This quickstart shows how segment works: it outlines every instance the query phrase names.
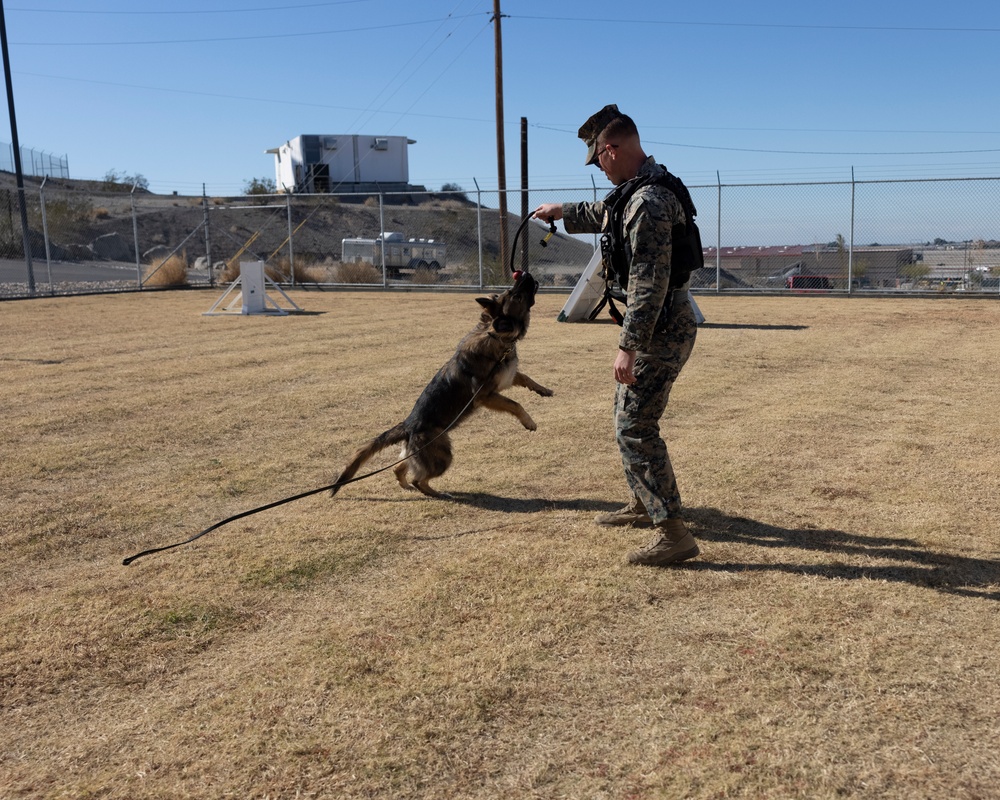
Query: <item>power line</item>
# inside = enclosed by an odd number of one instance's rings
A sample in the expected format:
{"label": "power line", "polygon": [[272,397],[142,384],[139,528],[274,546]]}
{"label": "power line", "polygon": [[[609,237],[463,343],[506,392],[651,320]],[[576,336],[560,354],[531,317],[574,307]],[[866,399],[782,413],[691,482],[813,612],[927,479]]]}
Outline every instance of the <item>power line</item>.
{"label": "power line", "polygon": [[[974,154],[1000,152],[1000,148],[912,151],[828,151],[730,147],[650,140],[643,138],[645,143],[681,148],[771,154],[798,155],[872,156],[902,156]],[[874,132],[899,134],[910,133],[934,133],[945,134],[960,133],[997,134],[997,132],[923,131],[848,131],[858,133],[870,133]],[[559,127],[537,124],[532,127],[567,134],[571,131]],[[787,132],[842,133],[836,130],[820,130],[774,129]],[[769,129],[724,128],[707,128],[707,130],[726,131],[765,131]],[[688,128],[695,131],[700,128]]]}
{"label": "power line", "polygon": [[928,27],[906,26],[843,25],[794,24],[786,23],[753,23],[659,20],[641,20],[613,18],[556,17],[532,15],[509,15],[515,19],[542,21],[595,23],[599,24],[654,25],[699,27],[724,27],[735,28],[852,31],[913,32],[948,33],[1000,33],[1000,28]]}
{"label": "power line", "polygon": [[[300,101],[282,100],[271,97],[265,98],[115,82],[29,72],[14,71],[18,74],[53,80],[61,80],[131,89],[252,102],[356,112],[363,116],[381,113],[392,115],[482,123],[490,123],[490,119],[416,112],[411,111],[415,103],[404,111],[367,108]],[[802,155],[873,156],[959,155],[1000,152],[999,148],[915,151],[828,151],[745,148],[701,145],[679,142],[644,140],[651,144],[681,148],[771,154]],[[988,131],[887,131],[875,131],[885,133],[994,134]],[[576,136],[572,132],[564,128],[536,123],[530,127]],[[835,130],[785,129],[775,129],[790,132],[818,132],[833,133],[844,132]],[[763,130],[767,129],[721,128],[711,128],[720,131]],[[479,31],[459,54],[464,53],[483,31]],[[853,131],[866,134],[872,131]],[[441,79],[440,74],[431,85]]]}
{"label": "power line", "polygon": [[270,11],[281,11],[336,6],[366,2],[372,0],[332,0],[328,2],[324,2],[278,6],[256,7],[233,9],[170,10],[95,10],[73,9],[49,9],[10,7],[6,10],[30,13],[88,15],[96,16],[125,15],[202,15],[235,13],[239,14]]}
{"label": "power line", "polygon": [[[434,19],[330,30],[241,36],[231,37],[213,37],[197,39],[177,39],[135,40],[111,42],[54,42],[50,41],[34,42],[15,42],[16,46],[60,47],[106,47],[138,45],[142,46],[172,44],[195,44],[227,42],[300,38],[346,34],[426,25],[442,22],[441,18]],[[483,13],[463,15],[467,17],[481,17]]]}
{"label": "power line", "polygon": [[[456,13],[468,0],[461,0],[448,15],[413,53],[379,92],[372,99],[364,111],[355,121],[352,127],[361,126],[363,117],[366,123],[371,120],[372,116],[382,111],[387,103],[403,88],[430,59],[444,45],[469,17],[454,17]],[[451,30],[432,48],[418,65],[410,70],[406,78],[373,110],[379,100],[415,60],[420,52],[445,25],[454,19],[459,19],[458,24]]]}
{"label": "power line", "polygon": [[[351,106],[279,99],[272,97],[258,97],[180,89],[165,87],[125,83],[39,73],[16,70],[12,74],[28,76],[52,80],[67,81],[146,91],[150,91],[258,103],[264,103],[322,109],[366,113],[370,109]],[[492,123],[491,119],[478,118],[450,115],[406,112],[411,116],[465,122]],[[398,114],[405,113],[394,110],[381,110],[372,113]]]}
{"label": "power line", "polygon": [[1000,152],[1000,148],[968,149],[964,150],[892,151],[826,151],[749,148],[700,145],[672,142],[649,141],[653,144],[682,148],[753,153],[796,155],[855,156],[902,156],[975,154]]}

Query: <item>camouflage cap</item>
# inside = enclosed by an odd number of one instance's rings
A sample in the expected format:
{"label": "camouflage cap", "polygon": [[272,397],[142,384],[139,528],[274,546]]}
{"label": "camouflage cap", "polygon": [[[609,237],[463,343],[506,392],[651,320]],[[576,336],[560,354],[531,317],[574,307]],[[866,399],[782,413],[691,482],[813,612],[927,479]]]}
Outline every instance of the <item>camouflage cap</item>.
{"label": "camouflage cap", "polygon": [[600,134],[613,120],[624,116],[619,110],[616,104],[609,104],[590,117],[578,130],[578,137],[585,141],[588,147],[585,165],[592,165],[597,163],[597,140]]}

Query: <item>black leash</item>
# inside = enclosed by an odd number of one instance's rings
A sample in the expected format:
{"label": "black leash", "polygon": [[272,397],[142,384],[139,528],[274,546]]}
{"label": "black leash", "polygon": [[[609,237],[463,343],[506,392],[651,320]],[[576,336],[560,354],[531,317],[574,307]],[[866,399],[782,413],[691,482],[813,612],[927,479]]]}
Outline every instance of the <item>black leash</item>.
{"label": "black leash", "polygon": [[[149,549],[123,559],[122,564],[126,566],[145,556],[173,549],[190,543],[227,524],[258,513],[317,494],[371,477],[394,467],[420,452],[455,426],[496,371],[505,361],[514,348],[512,344],[496,363],[487,377],[451,423],[421,448],[392,464],[366,474],[298,494],[231,516],[214,524],[188,539],[168,545]],[[510,258],[510,270],[517,278],[520,271],[514,269],[514,255],[519,237],[530,220],[535,217],[533,213],[525,216],[513,237]],[[548,220],[549,232],[540,243],[543,248],[557,231],[553,220]]]}
{"label": "black leash", "polygon": [[394,467],[420,452],[446,433],[458,423],[464,413],[472,404],[484,386],[488,384],[493,375],[515,348],[512,344],[496,363],[487,377],[451,423],[422,447],[394,463],[368,473],[276,501],[229,517],[214,524],[188,539],[168,545],[149,549],[123,559],[122,564],[127,566],[140,558],[186,545],[227,524],[252,515],[317,494],[369,478]]}

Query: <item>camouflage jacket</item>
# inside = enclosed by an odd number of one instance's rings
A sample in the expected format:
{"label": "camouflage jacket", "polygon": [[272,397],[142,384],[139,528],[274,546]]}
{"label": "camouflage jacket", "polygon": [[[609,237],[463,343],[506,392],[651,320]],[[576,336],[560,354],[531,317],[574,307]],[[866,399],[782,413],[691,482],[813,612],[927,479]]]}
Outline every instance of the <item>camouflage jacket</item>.
{"label": "camouflage jacket", "polygon": [[[658,323],[668,298],[671,262],[673,226],[686,221],[683,207],[673,193],[659,185],[651,184],[641,188],[631,197],[624,210],[623,230],[628,240],[632,256],[629,271],[627,302],[619,344],[620,348],[647,353],[659,350],[658,334],[667,327]],[[567,233],[597,233],[606,231],[610,225],[608,204],[600,201],[563,204],[563,222]],[[638,171],[637,176],[645,176],[667,171],[650,156]]]}

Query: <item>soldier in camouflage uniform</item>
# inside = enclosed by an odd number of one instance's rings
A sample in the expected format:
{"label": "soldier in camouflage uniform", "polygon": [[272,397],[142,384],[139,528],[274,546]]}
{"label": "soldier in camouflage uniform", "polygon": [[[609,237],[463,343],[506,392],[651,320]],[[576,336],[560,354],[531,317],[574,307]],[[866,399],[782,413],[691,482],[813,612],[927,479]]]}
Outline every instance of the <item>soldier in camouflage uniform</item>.
{"label": "soldier in camouflage uniform", "polygon": [[[603,203],[543,204],[533,214],[541,220],[562,219],[567,233],[607,232],[617,223],[627,258],[627,303],[613,372],[617,383],[614,413],[616,436],[632,501],[618,511],[598,515],[596,522],[602,525],[653,524],[655,533],[649,545],[628,555],[629,563],[665,566],[698,556],[698,546],[681,519],[681,500],[665,442],[660,435],[659,422],[666,409],[670,390],[693,349],[697,328],[686,281],[682,286],[671,286],[672,228],[686,219],[683,207],[675,194],[659,184],[641,185],[623,205],[612,203],[612,197],[630,181],[667,171],[643,152],[635,123],[611,104],[587,120],[577,134],[588,144],[587,165],[597,165],[617,188]],[[612,218],[614,212],[621,215],[620,221]]]}

